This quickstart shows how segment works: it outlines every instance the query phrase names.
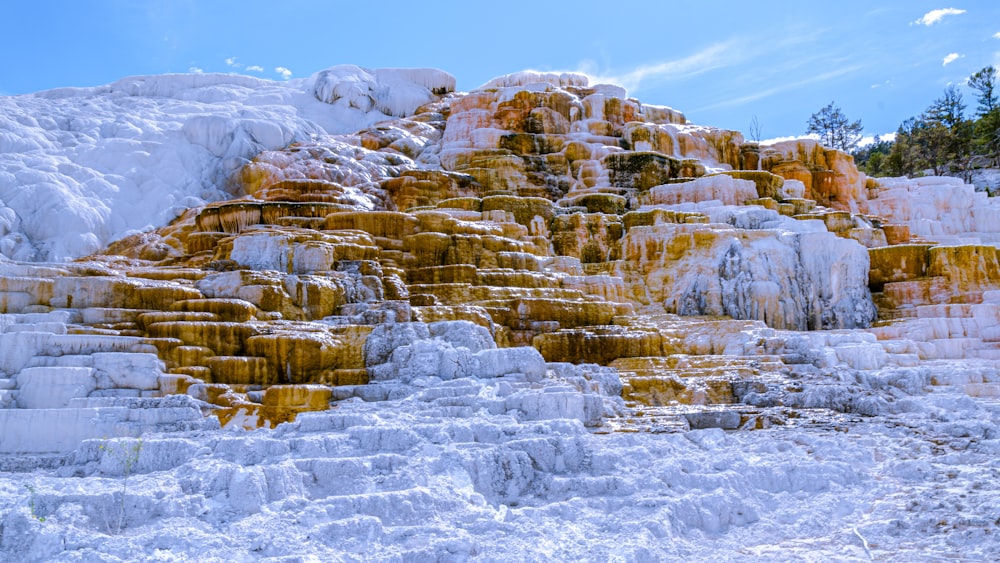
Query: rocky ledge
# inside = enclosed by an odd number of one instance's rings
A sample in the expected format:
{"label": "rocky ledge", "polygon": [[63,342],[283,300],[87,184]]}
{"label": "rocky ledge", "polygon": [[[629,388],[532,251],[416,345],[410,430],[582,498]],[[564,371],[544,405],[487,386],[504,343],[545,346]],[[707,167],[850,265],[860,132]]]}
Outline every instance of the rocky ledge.
{"label": "rocky ledge", "polygon": [[[893,499],[908,480],[930,491],[939,465],[905,467],[860,454],[839,431],[863,429],[878,448],[897,438],[931,444],[943,436],[981,475],[997,442],[996,399],[1000,394],[1000,205],[954,178],[871,179],[858,172],[849,156],[806,139],[760,146],[736,132],[692,125],[675,109],[641,104],[616,86],[590,84],[580,75],[519,73],[460,95],[438,74],[426,79],[419,104],[400,105],[344,67],[316,79],[312,92],[321,103],[398,115],[347,135],[320,135],[258,154],[233,175],[242,197],[185,209],[171,224],[118,240],[96,255],[61,263],[0,261],[0,451],[10,469],[50,467],[62,478],[122,474],[113,449],[139,443],[134,469],[147,481],[160,471],[175,476],[183,490],[164,499],[131,495],[127,520],[103,524],[102,534],[133,527],[146,553],[156,541],[195,548],[196,539],[157,539],[142,531],[165,518],[195,519],[199,535],[225,524],[245,555],[294,553],[293,545],[251,534],[255,520],[271,513],[299,515],[288,542],[307,541],[317,553],[373,549],[382,557],[463,558],[496,547],[508,526],[549,526],[575,512],[624,513],[622,522],[669,519],[673,524],[643,524],[649,537],[712,535],[763,521],[778,495],[816,494],[826,508],[817,513],[844,526],[871,498],[835,507],[836,489],[865,489],[876,472],[888,471],[895,479],[878,489]],[[112,489],[72,496],[61,481],[31,495],[32,512],[78,530],[94,526],[122,500]],[[57,540],[32,529],[32,519],[17,510],[5,516],[1,546],[7,553],[54,554],[58,542],[77,541],[104,554],[108,545],[59,532]],[[716,454],[738,466],[757,454],[804,466],[803,472],[751,468],[729,487],[743,500],[706,492]],[[678,484],[690,470],[698,496],[645,505],[651,481]],[[955,522],[987,556],[996,554],[997,522]],[[831,463],[803,442],[780,449],[781,434],[821,442],[845,458]],[[631,552],[632,558],[697,555],[699,549],[680,543],[674,549]],[[899,553],[909,550],[880,522],[881,547]],[[971,510],[996,511],[997,487],[988,487]],[[540,544],[557,556],[579,555],[562,538]],[[452,523],[452,533],[421,524],[435,514]],[[270,434],[219,434],[219,429],[275,428]],[[869,416],[907,430],[872,430]],[[383,73],[383,80],[423,81],[416,75]],[[840,553],[829,538],[811,551]],[[685,432],[684,438],[647,441],[664,432]],[[776,434],[766,447],[746,435]],[[539,553],[523,546],[511,552],[531,559]],[[775,555],[760,545],[746,557]],[[405,538],[427,533],[420,546]]]}

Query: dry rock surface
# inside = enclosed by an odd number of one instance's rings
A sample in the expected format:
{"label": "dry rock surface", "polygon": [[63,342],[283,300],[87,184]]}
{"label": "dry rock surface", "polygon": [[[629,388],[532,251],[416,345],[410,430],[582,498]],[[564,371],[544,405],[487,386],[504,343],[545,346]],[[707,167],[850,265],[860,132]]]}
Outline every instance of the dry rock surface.
{"label": "dry rock surface", "polygon": [[775,560],[996,560],[1000,554],[1000,204],[954,178],[868,179],[849,156],[806,139],[760,146],[736,132],[691,124],[675,109],[643,104],[615,85],[590,84],[584,75],[524,72],[500,77],[469,93],[456,93],[454,77],[434,69],[366,69],[344,64],[286,84],[226,75],[135,77],[101,88],[60,90],[0,99],[0,479],[0,559],[15,561],[156,561]]}

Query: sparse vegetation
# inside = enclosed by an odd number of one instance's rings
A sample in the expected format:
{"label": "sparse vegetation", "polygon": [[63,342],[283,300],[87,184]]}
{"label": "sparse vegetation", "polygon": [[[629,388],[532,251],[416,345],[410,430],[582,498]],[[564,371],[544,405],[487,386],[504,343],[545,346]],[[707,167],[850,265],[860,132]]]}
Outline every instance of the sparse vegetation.
{"label": "sparse vegetation", "polygon": [[753,142],[758,143],[761,141],[761,126],[758,119],[756,115],[753,115],[752,119],[749,126],[749,134],[750,138]]}
{"label": "sparse vegetation", "polygon": [[877,139],[872,143],[856,149],[852,154],[859,169],[870,176],[885,176],[889,164],[888,159],[892,151],[894,144],[892,140]]}
{"label": "sparse vegetation", "polygon": [[36,510],[36,492],[34,486],[30,485],[25,485],[25,489],[29,492],[29,496],[28,505],[30,512],[31,517],[36,520],[40,522],[45,522],[46,518],[38,514]]}
{"label": "sparse vegetation", "polygon": [[120,493],[118,515],[113,527],[111,523],[113,517],[107,519],[107,525],[109,532],[118,533],[124,528],[126,519],[126,503],[128,480],[140,457],[144,441],[140,438],[132,442],[118,441],[113,443],[107,439],[99,446],[99,450],[106,453],[119,464],[122,474],[122,485]]}
{"label": "sparse vegetation", "polygon": [[842,110],[832,102],[810,117],[807,124],[807,133],[819,135],[821,142],[826,146],[836,148],[846,152],[852,151],[858,144],[862,138],[862,125],[860,120],[852,122],[843,114]]}
{"label": "sparse vegetation", "polygon": [[1000,166],[1000,105],[997,93],[997,68],[988,66],[970,76],[965,84],[976,93],[977,106],[975,114],[967,119],[965,113],[967,107],[961,91],[952,84],[918,116],[907,119],[899,127],[894,141],[880,141],[852,152],[860,169],[871,176],[919,176],[928,171],[936,175],[957,175],[969,182],[974,169]]}

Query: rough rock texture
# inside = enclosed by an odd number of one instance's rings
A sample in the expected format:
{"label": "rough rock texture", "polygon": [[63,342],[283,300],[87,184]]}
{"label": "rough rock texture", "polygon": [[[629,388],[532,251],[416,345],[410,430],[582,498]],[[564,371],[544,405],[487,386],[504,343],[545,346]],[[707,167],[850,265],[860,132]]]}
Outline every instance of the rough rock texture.
{"label": "rough rock texture", "polygon": [[[997,405],[1000,388],[1000,206],[956,179],[867,180],[846,154],[803,140],[758,147],[735,132],[693,125],[674,109],[644,105],[613,85],[590,85],[583,75],[526,72],[499,78],[470,93],[454,93],[454,79],[439,70],[366,69],[342,64],[288,87],[237,78],[142,77],[107,87],[3,99],[15,116],[37,106],[77,116],[81,96],[100,105],[130,93],[140,115],[198,113],[178,128],[156,134],[162,150],[184,156],[192,143],[213,154],[183,168],[215,192],[164,214],[161,200],[142,202],[142,215],[98,193],[93,221],[63,221],[64,192],[53,188],[53,203],[22,209],[42,183],[79,181],[73,165],[34,181],[1,177],[0,278],[0,470],[15,472],[0,487],[0,559],[70,560],[63,547],[97,560],[164,557],[277,558],[308,552],[331,560],[396,559],[707,559],[726,553],[747,559],[944,557],[957,544],[970,559],[997,558]],[[55,158],[87,166],[84,150],[57,135],[41,146],[14,139],[26,119],[0,137],[10,170]],[[95,184],[140,187],[164,160],[143,164],[114,152],[141,172],[99,176]],[[274,130],[224,117],[242,104],[275,116]],[[73,262],[32,262],[89,253],[117,237],[104,251]],[[138,220],[162,225],[121,238]],[[135,123],[136,136],[153,135],[149,120]],[[49,211],[51,232],[32,231]]]}
{"label": "rough rock texture", "polygon": [[129,77],[109,85],[93,88],[65,88],[28,95],[0,97],[0,254],[18,260],[63,260],[87,255],[128,234],[164,225],[189,208],[243,194],[237,180],[244,165],[262,150],[274,150],[324,134],[350,133],[391,116],[407,116],[420,106],[454,90],[454,77],[435,69],[363,69],[349,64],[324,70],[306,79],[276,82],[238,75],[200,74]]}

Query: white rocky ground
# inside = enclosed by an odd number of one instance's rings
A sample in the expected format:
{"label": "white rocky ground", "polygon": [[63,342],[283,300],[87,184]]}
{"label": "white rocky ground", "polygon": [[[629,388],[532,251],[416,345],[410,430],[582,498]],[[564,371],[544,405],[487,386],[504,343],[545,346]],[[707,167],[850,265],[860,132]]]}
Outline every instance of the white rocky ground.
{"label": "white rocky ground", "polygon": [[[142,395],[161,371],[150,351],[129,338],[67,335],[73,321],[65,310],[0,316],[0,561],[550,561],[828,561],[994,561],[1000,559],[1000,381],[994,334],[999,293],[974,321],[941,315],[909,320],[883,348],[870,332],[767,333],[788,354],[804,358],[774,384],[738,389],[739,408],[692,414],[678,432],[677,414],[655,409],[634,413],[621,402],[618,374],[609,368],[547,364],[530,347],[499,351],[470,331],[412,327],[415,337],[401,337],[390,327],[370,342],[373,385],[337,388],[334,408],[267,430],[220,429],[209,405],[187,395],[155,398]],[[0,259],[63,259],[86,254],[131,231],[164,223],[182,208],[229,196],[224,179],[256,152],[317,133],[349,132],[390,115],[402,115],[455,84],[446,74],[334,67],[305,81],[279,84],[240,76],[134,77],[106,87],[0,98]],[[991,229],[958,221],[977,202],[967,197],[969,206],[954,207],[949,226],[918,206],[906,220],[922,235],[959,235]],[[946,185],[938,194],[958,193],[957,185],[929,182],[896,185],[900,197]],[[728,223],[754,219],[719,207],[701,206]],[[8,271],[11,286],[33,282],[14,265]],[[748,331],[736,345],[755,347],[758,335]]]}
{"label": "white rocky ground", "polygon": [[317,135],[353,132],[390,116],[405,116],[438,93],[454,90],[454,78],[438,70],[382,69],[369,71],[349,64],[324,70],[309,78],[280,82],[227,74],[196,74],[129,77],[109,85],[91,88],[63,88],[26,95],[0,97],[0,255],[20,260],[64,260],[90,254],[128,234],[164,225],[188,208],[240,195],[230,180],[236,171],[262,150],[279,149]]}
{"label": "white rocky ground", "polygon": [[[557,560],[884,561],[988,561],[1000,558],[1000,404],[994,399],[972,399],[962,391],[967,377],[996,367],[943,364],[929,368],[900,368],[871,372],[810,369],[802,375],[803,403],[849,409],[852,403],[873,416],[806,409],[782,426],[733,432],[713,428],[680,433],[608,432],[609,426],[588,428],[581,422],[586,396],[564,382],[578,370],[552,364],[545,380],[532,386],[516,375],[495,379],[419,380],[409,385],[382,383],[388,401],[343,400],[332,411],[306,414],[274,430],[151,433],[136,439],[89,440],[65,458],[9,457],[0,490],[0,556],[9,561],[369,561]],[[779,407],[760,413],[765,420],[787,420]],[[926,392],[930,377],[955,381]],[[127,475],[129,455],[139,452]]]}

